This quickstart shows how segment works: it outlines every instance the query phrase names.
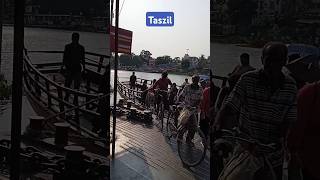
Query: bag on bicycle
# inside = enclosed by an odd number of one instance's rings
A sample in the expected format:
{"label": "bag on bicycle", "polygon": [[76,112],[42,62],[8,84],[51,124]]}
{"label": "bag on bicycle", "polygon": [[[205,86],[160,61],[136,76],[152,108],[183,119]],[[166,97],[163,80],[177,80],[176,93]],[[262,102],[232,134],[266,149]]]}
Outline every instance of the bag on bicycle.
{"label": "bag on bicycle", "polygon": [[[264,180],[276,180],[274,175],[268,166],[265,159],[263,157],[254,155],[254,154],[244,149],[243,149],[240,145],[235,148],[235,152],[230,160],[226,165],[220,175],[218,179],[219,180],[257,180],[255,179]],[[258,177],[257,179],[257,174],[262,174],[263,172],[263,175]]]}
{"label": "bag on bicycle", "polygon": [[188,121],[190,116],[192,115],[192,113],[188,108],[184,108],[181,112],[178,118],[178,122],[180,123],[177,123],[183,125],[187,124]]}

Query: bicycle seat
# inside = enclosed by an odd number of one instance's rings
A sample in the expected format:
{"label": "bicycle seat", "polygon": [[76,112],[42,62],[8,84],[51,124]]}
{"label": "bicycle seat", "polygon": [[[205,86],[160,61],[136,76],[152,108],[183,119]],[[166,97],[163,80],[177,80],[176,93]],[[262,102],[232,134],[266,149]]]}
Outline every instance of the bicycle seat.
{"label": "bicycle seat", "polygon": [[187,107],[191,110],[195,110],[199,108],[196,107]]}
{"label": "bicycle seat", "polygon": [[179,108],[184,108],[186,106],[184,104],[180,103],[181,104],[177,104],[176,107]]}
{"label": "bicycle seat", "polygon": [[177,107],[177,105],[170,105],[171,110],[172,109],[176,109]]}

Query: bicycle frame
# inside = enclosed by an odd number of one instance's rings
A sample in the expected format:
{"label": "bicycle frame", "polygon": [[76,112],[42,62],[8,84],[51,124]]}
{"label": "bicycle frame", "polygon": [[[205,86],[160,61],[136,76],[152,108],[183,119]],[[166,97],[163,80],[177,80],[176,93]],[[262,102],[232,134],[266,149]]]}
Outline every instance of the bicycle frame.
{"label": "bicycle frame", "polygon": [[[177,128],[177,140],[179,156],[184,165],[186,165],[189,167],[193,167],[199,165],[204,159],[206,155],[207,147],[208,147],[207,140],[200,128],[199,125],[199,113],[197,108],[190,108],[186,107],[191,111],[189,116],[188,117],[188,121],[189,121],[193,118],[195,118],[195,127],[191,126],[191,127],[187,124],[190,122],[186,122],[185,124],[182,124],[182,122],[180,122]],[[187,144],[191,143],[191,146],[195,146],[191,141],[194,140],[192,136],[191,139],[190,138],[188,143],[188,138],[189,132],[185,131],[187,130],[191,130],[189,128],[195,128],[193,133],[197,133],[200,137],[200,146],[198,146],[196,147],[200,147],[201,151],[201,154],[198,153],[199,148],[194,153],[201,155],[198,159],[192,162],[188,162],[188,160],[186,160],[182,154],[183,154],[183,150],[181,153],[181,145],[184,140],[183,139],[184,134],[187,133],[186,136],[187,134],[186,140]],[[198,139],[197,142],[199,142]]]}
{"label": "bicycle frame", "polygon": [[[233,139],[233,140],[245,142],[253,145],[259,147],[267,148],[271,150],[275,150],[274,143],[269,144],[265,144],[261,143],[257,140],[252,139],[248,139],[240,137],[237,137],[237,135],[240,131],[237,129],[230,130],[222,129],[221,131],[225,133],[231,134],[229,135],[222,135],[221,138],[226,139]],[[265,155],[266,154],[262,154],[269,169],[270,169],[273,179],[274,180],[276,180],[277,179],[275,173],[275,172],[270,162]]]}
{"label": "bicycle frame", "polygon": [[164,113],[165,109],[164,98],[163,100],[164,96],[159,92],[169,93],[168,92],[161,90],[156,90],[158,98],[160,98],[160,104],[157,105],[156,111],[157,117],[160,122],[158,123],[161,123],[161,132],[163,129],[163,125]]}

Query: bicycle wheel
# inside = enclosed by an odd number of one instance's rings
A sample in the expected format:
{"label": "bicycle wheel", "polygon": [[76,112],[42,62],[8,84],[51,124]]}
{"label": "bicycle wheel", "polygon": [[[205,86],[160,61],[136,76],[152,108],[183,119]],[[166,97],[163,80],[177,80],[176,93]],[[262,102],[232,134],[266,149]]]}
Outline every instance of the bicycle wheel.
{"label": "bicycle wheel", "polygon": [[158,125],[159,124],[161,124],[159,128],[161,128],[161,132],[163,129],[163,119],[164,117],[163,106],[164,105],[160,104],[159,110],[157,114]]}
{"label": "bicycle wheel", "polygon": [[187,137],[190,132],[187,128],[180,128],[178,132],[178,150],[179,156],[182,162],[186,165],[190,167],[196,166],[202,162],[205,157],[206,152],[207,148],[206,139],[204,135],[200,129],[196,128],[194,136],[192,143],[190,143],[186,141]]}
{"label": "bicycle wheel", "polygon": [[166,129],[167,132],[166,135],[169,140],[173,137],[176,137],[177,135],[177,129],[170,120],[167,124]]}
{"label": "bicycle wheel", "polygon": [[172,115],[171,116],[172,112],[169,110],[167,119],[166,124],[166,131],[168,138],[170,136],[169,140],[171,137],[169,133],[171,133],[169,128],[170,124],[169,126],[170,122],[170,119]]}

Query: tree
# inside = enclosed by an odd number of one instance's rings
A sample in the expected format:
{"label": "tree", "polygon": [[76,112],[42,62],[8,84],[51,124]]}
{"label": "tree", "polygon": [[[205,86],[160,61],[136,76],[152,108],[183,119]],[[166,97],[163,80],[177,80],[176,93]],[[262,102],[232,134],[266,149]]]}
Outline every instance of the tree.
{"label": "tree", "polygon": [[150,51],[146,50],[142,50],[140,53],[140,57],[144,60],[145,63],[149,62],[149,60],[151,57],[152,53]]}
{"label": "tree", "polygon": [[168,64],[173,62],[172,58],[170,56],[166,55],[165,56],[157,57],[156,60],[156,65],[164,64]]}
{"label": "tree", "polygon": [[181,61],[180,57],[175,57],[172,61],[172,63],[177,64],[179,64]]}
{"label": "tree", "polygon": [[149,57],[153,54],[149,51],[147,50],[142,50],[140,53],[140,56],[145,57]]}
{"label": "tree", "polygon": [[143,65],[144,61],[143,60],[140,56],[133,56],[132,60],[135,66],[139,66]]}
{"label": "tree", "polygon": [[126,66],[130,66],[131,62],[131,56],[130,56],[126,54],[121,54],[119,57],[119,64]]}
{"label": "tree", "polygon": [[248,31],[249,27],[251,26],[252,20],[254,16],[257,12],[256,13],[257,6],[257,2],[253,0],[229,0],[227,3],[228,11],[227,9],[227,14],[229,14],[229,16],[231,24],[234,24],[239,26],[240,32],[242,34]]}
{"label": "tree", "polygon": [[123,55],[120,55],[119,59],[119,63],[124,66],[141,66],[143,63],[143,61],[140,56],[132,56],[125,54],[121,54]]}
{"label": "tree", "polygon": [[204,55],[201,55],[200,59],[199,57],[199,62],[198,67],[202,69],[207,67],[208,63],[208,62]]}
{"label": "tree", "polygon": [[190,61],[186,59],[185,59],[183,60],[182,60],[181,64],[181,68],[184,69],[189,69],[190,65]]}

